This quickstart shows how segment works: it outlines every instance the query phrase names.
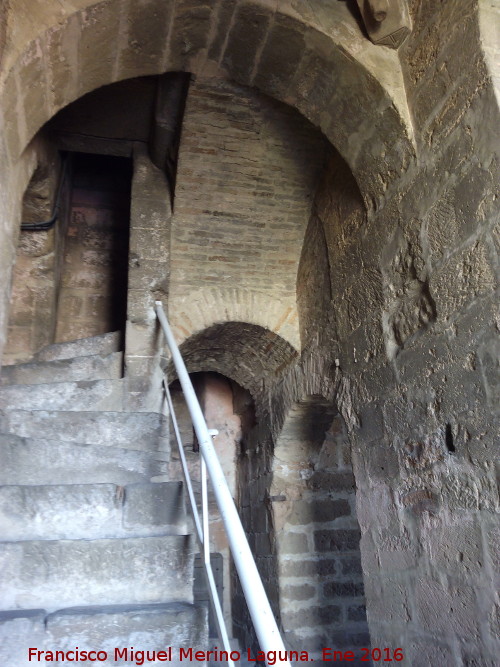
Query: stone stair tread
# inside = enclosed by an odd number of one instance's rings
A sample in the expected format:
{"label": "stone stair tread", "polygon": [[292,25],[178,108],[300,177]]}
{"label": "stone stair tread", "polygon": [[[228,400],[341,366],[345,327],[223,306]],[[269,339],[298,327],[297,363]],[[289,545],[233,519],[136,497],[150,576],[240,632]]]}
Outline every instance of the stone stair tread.
{"label": "stone stair tread", "polygon": [[192,602],[192,586],[193,546],[191,536],[163,536],[113,539],[0,542],[0,569],[2,573],[0,584],[0,597],[4,609],[30,609],[43,607],[50,612],[69,607],[80,606],[123,604],[147,604],[171,602]]}
{"label": "stone stair tread", "polygon": [[0,663],[9,667],[25,667],[29,648],[36,647],[40,650],[73,650],[77,647],[106,651],[109,659],[98,664],[115,666],[114,649],[131,648],[131,636],[138,650],[164,650],[170,646],[175,647],[171,664],[181,664],[177,659],[179,647],[206,650],[206,611],[203,606],[184,602],[172,602],[160,604],[140,605],[115,605],[66,608],[47,615],[46,610],[31,610],[11,612],[0,612]]}
{"label": "stone stair tread", "polygon": [[13,434],[0,434],[0,446],[2,450],[2,466],[0,470],[0,485],[22,485],[85,484],[90,480],[94,483],[113,483],[121,486],[136,482],[167,481],[158,477],[166,474],[169,457],[169,449],[153,451],[134,450],[111,446],[90,445],[77,443],[21,437]]}
{"label": "stone stair tread", "polygon": [[47,346],[38,352],[33,359],[35,361],[51,361],[98,354],[108,354],[121,351],[122,333],[118,331],[80,339],[65,342],[57,343]]}
{"label": "stone stair tread", "polygon": [[96,380],[43,383],[35,385],[25,384],[0,386],[0,405],[3,410],[23,408],[29,410],[45,409],[52,410],[83,411],[101,410],[108,411],[122,411],[124,402],[123,395],[126,385],[124,379],[114,379],[110,380]]}
{"label": "stone stair tread", "polygon": [[[136,645],[140,651],[177,647],[172,662],[180,667],[178,647],[206,650],[207,624],[206,604],[193,604],[194,544],[191,519],[186,514],[182,482],[169,481],[170,448],[168,418],[161,413],[161,401],[142,401],[143,386],[122,377],[121,334],[108,334],[47,347],[33,361],[8,367],[0,377],[0,446],[3,452],[0,473],[0,607],[0,663],[13,667],[26,667],[29,648],[35,646],[41,650],[74,650],[77,645],[109,651],[110,659],[99,664],[115,665],[114,648]],[[37,664],[51,664],[42,658]]]}
{"label": "stone stair tread", "polygon": [[0,412],[0,432],[16,434],[22,437],[37,437],[87,444],[119,446],[126,449],[145,450],[155,450],[159,445],[160,439],[168,437],[168,418],[158,413],[147,412],[65,411],[49,410],[9,410]]}
{"label": "stone stair tread", "polygon": [[79,484],[32,486],[5,485],[0,487],[0,534],[3,541],[22,541],[68,539],[91,539],[172,535],[179,535],[188,533],[188,524],[186,519],[182,481],[158,483],[141,483],[124,486],[113,484]]}
{"label": "stone stair tread", "polygon": [[118,379],[122,377],[123,352],[113,352],[109,354],[96,354],[88,356],[76,357],[69,359],[59,359],[51,361],[39,361],[7,366],[0,370],[0,386],[29,384],[34,385],[68,381],[97,380]]}

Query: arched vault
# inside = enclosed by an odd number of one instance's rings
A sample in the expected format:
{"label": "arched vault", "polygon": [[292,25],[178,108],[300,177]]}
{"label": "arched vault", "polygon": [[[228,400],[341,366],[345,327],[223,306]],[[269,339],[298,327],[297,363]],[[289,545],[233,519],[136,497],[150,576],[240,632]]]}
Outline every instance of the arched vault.
{"label": "arched vault", "polygon": [[411,128],[397,52],[370,44],[346,3],[331,3],[326,7],[307,2],[211,2],[183,2],[106,0],[98,3],[88,0],[62,4],[54,0],[30,2],[30,11],[25,11],[25,0],[11,0],[9,19],[12,35],[23,36],[5,47],[2,115],[7,128],[7,153],[14,162],[38,131],[58,110],[92,90],[119,80],[169,71],[188,71],[198,74],[212,73],[258,89],[296,108],[325,134],[346,160],[359,181],[367,202],[372,202],[385,191],[391,179],[406,166],[412,154]]}
{"label": "arched vault", "polygon": [[[264,383],[278,378],[298,357],[296,350],[285,340],[271,331],[260,326],[243,322],[224,322],[215,324],[190,337],[181,344],[180,349],[189,372],[206,371],[217,372],[233,380],[249,391],[257,404],[264,392]],[[175,378],[173,371],[169,369],[169,381]]]}

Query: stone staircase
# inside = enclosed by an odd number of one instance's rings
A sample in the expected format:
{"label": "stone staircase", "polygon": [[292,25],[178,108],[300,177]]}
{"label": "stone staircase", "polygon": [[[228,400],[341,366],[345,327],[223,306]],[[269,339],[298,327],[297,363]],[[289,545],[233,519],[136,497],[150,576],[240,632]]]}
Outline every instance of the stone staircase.
{"label": "stone staircase", "polygon": [[[193,603],[193,542],[185,512],[182,483],[168,478],[170,454],[166,417],[156,412],[131,412],[127,380],[121,377],[123,361],[118,333],[48,346],[31,362],[2,368],[0,381],[0,666],[7,667],[54,664],[52,660],[28,660],[28,648],[35,647],[42,651],[99,650],[108,653],[102,665],[133,664],[137,662],[114,659],[114,648],[157,651],[173,646],[173,663],[180,647],[208,650],[206,607]],[[97,664],[86,660],[80,664]]]}

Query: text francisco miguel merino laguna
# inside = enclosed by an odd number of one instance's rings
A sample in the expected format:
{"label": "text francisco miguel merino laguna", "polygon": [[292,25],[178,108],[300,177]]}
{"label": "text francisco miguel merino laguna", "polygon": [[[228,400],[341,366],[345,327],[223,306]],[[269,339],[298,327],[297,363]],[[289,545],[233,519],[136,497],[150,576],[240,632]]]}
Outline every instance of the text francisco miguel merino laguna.
{"label": "text francisco miguel merino laguna", "polygon": [[[196,650],[192,648],[178,648],[168,647],[163,650],[138,650],[133,647],[119,648],[114,648],[113,652],[101,650],[84,650],[77,647],[73,650],[41,650],[32,646],[28,651],[28,662],[81,662],[85,661],[96,662],[104,662],[110,659],[116,662],[121,660],[134,663],[139,666],[149,663],[168,662],[174,660],[190,662],[202,662],[210,660],[225,661],[229,658],[235,662],[241,659],[242,652],[235,650],[229,652],[216,648],[209,651]],[[248,648],[244,658],[251,662],[265,662],[269,665],[273,665],[277,662],[285,660],[294,661],[310,661],[308,651],[258,651],[254,656]]]}

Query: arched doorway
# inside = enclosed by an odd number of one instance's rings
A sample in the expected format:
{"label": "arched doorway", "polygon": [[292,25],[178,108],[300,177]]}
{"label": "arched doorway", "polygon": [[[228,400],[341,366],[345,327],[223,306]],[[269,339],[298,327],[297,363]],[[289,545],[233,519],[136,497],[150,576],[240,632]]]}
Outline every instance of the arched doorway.
{"label": "arched doorway", "polygon": [[[7,249],[5,277],[0,305],[1,332],[7,325],[10,271],[13,260],[12,243],[20,213],[20,197],[35,166],[36,142],[26,149],[42,126],[62,108],[89,92],[111,83],[137,77],[183,71],[229,79],[243,85],[250,85],[295,108],[321,130],[346,159],[362,186],[364,200],[370,208],[413,155],[401,67],[395,54],[379,50],[368,41],[345,3],[337,3],[328,10],[329,16],[298,15],[292,7],[266,8],[256,5],[232,5],[227,8],[221,3],[191,7],[152,1],[133,6],[120,0],[96,3],[85,2],[77,12],[70,6],[60,7],[56,19],[50,4],[41,8],[37,21],[18,29],[23,39],[13,40],[3,54],[5,73],[0,111],[6,132],[0,151],[6,170],[1,175],[1,185],[10,196],[1,200],[1,213],[10,224],[1,232],[0,244]],[[24,17],[12,7],[8,23],[15,27]],[[377,127],[382,128],[389,141],[381,141]],[[350,141],[352,132],[359,134],[359,141]],[[332,21],[343,29],[328,29]],[[189,20],[190,12],[194,12],[197,20]]]}
{"label": "arched doorway", "polygon": [[[223,375],[213,372],[197,372],[189,374],[194,387],[208,427],[218,432],[214,439],[214,447],[222,467],[230,491],[235,501],[237,493],[236,481],[237,463],[243,428],[248,422],[253,420],[254,406],[249,393],[236,383]],[[228,633],[232,636],[233,614],[233,604],[231,564],[231,556],[223,523],[209,482],[209,524],[211,563]],[[198,444],[189,413],[179,382],[175,380],[170,386],[172,401],[197,504],[201,508],[201,460]],[[194,599],[205,603],[209,609],[209,635],[212,641],[218,643],[215,619],[212,614],[201,559],[198,555],[195,560]],[[178,446],[173,433],[171,433],[172,458],[170,465],[170,474],[176,478],[182,478],[182,471],[178,450]]]}

